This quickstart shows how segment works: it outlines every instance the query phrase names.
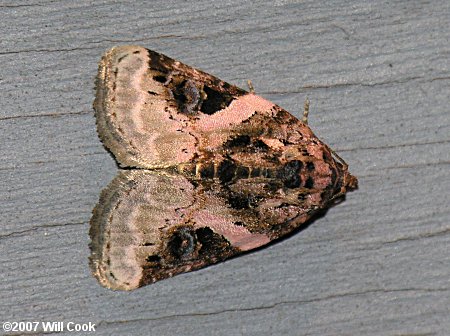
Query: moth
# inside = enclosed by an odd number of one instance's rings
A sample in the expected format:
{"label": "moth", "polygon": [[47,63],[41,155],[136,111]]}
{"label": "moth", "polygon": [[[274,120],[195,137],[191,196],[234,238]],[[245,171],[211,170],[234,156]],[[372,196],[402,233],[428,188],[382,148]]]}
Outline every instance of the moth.
{"label": "moth", "polygon": [[96,83],[96,96],[94,104],[98,133],[105,146],[115,157],[121,169],[118,175],[101,194],[100,199],[93,211],[90,230],[91,244],[90,266],[94,275],[103,286],[117,290],[131,290],[185,272],[201,268],[264,245],[296,230],[319,211],[328,207],[347,192],[357,187],[357,179],[349,173],[347,164],[324,143],[317,138],[308,126],[280,107],[252,92],[248,92],[206,73],[161,54],[138,46],[119,46],[111,49],[101,58]]}

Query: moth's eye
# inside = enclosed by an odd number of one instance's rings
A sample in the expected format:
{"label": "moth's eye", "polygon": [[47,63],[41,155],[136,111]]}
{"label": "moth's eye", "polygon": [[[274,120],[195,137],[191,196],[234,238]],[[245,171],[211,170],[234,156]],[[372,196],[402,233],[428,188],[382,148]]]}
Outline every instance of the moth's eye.
{"label": "moth's eye", "polygon": [[179,258],[183,259],[188,257],[195,251],[196,241],[195,233],[190,228],[186,227],[182,227],[173,233],[168,243],[168,248],[171,254]]}

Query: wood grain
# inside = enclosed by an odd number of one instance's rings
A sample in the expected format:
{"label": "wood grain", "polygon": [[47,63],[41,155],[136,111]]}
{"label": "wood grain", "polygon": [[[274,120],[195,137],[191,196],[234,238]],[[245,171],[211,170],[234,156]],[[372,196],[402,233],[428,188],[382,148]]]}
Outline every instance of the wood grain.
{"label": "wood grain", "polygon": [[[112,1],[2,1],[0,5],[1,26],[0,123],[0,211],[1,215],[0,236],[0,321],[57,321],[94,322],[97,326],[96,335],[126,334],[159,335],[448,335],[450,328],[450,191],[450,43],[450,2],[397,1],[392,3],[361,1],[260,1],[256,3],[237,1],[151,1],[146,5]],[[299,116],[306,96],[311,100],[310,127],[345,159],[360,182],[360,189],[300,233],[260,251],[212,267],[166,280],[130,293],[115,292],[102,288],[88,272],[88,222],[100,192],[116,173],[116,165],[97,137],[92,107],[97,62],[104,51],[117,44],[138,44],[164,53],[242,87],[251,78],[258,93]]]}

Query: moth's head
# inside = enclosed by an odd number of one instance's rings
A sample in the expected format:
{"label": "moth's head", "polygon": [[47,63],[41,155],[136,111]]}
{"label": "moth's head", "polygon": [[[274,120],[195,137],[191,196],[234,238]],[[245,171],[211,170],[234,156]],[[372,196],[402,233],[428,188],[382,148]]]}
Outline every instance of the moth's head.
{"label": "moth's head", "polygon": [[331,199],[339,198],[347,193],[347,192],[352,191],[358,188],[358,179],[354,176],[349,173],[347,164],[341,159],[339,157],[339,161],[335,161],[335,169],[334,167],[336,179],[334,182],[334,190]]}
{"label": "moth's head", "polygon": [[344,186],[346,191],[350,191],[358,189],[358,180],[355,176],[351,175],[348,171],[346,171],[343,180],[343,186]]}

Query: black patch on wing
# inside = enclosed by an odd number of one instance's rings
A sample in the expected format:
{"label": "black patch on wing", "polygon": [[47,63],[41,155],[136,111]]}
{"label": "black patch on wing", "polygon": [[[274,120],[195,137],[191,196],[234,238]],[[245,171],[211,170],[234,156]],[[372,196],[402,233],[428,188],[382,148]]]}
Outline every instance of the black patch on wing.
{"label": "black patch on wing", "polygon": [[306,180],[304,186],[305,188],[309,189],[313,188],[314,184],[314,180],[310,175]]}
{"label": "black patch on wing", "polygon": [[153,77],[154,80],[161,83],[166,83],[167,79],[167,77],[163,75],[157,75]]}
{"label": "black patch on wing", "polygon": [[192,228],[188,227],[181,227],[174,231],[168,241],[167,248],[169,254],[177,259],[189,259],[195,251],[196,241],[196,237],[194,232]]}
{"label": "black patch on wing", "polygon": [[248,194],[234,193],[231,192],[228,197],[227,199],[228,203],[233,209],[238,210],[256,208],[258,204],[263,198],[264,197],[252,194]]}
{"label": "black patch on wing", "polygon": [[246,94],[247,92],[233,85],[227,83],[211,75],[186,65],[169,57],[154,51],[148,50],[149,58],[149,68],[160,73],[152,78],[167,86],[172,93],[175,101],[178,105],[181,113],[190,115],[194,115],[200,112],[211,115],[225,108],[237,97]]}
{"label": "black patch on wing", "polygon": [[298,160],[294,160],[289,162],[281,168],[278,172],[278,178],[282,179],[285,187],[288,188],[296,188],[300,187],[301,183],[300,171],[303,166],[302,162]]}
{"label": "black patch on wing", "polygon": [[314,171],[315,167],[314,162],[310,161],[309,160],[306,164],[306,169],[311,172],[312,171]]}
{"label": "black patch on wing", "polygon": [[211,115],[227,107],[231,102],[234,98],[232,94],[217,91],[210,87],[204,85],[203,90],[206,95],[206,99],[204,99],[201,105],[200,111],[206,114]]}
{"label": "black patch on wing", "polygon": [[175,102],[177,103],[179,112],[188,115],[196,115],[200,112],[211,115],[227,107],[234,98],[232,94],[217,91],[207,86],[204,86],[191,79],[187,79],[183,76],[173,76],[167,85],[172,92]]}
{"label": "black patch on wing", "polygon": [[[257,137],[253,137],[248,134],[239,134],[230,137],[223,145],[224,149],[232,153],[238,151],[248,153],[266,153],[267,158],[270,151],[270,147]],[[278,162],[278,156],[275,152],[271,154],[276,156],[275,162],[279,163]]]}
{"label": "black patch on wing", "polygon": [[239,135],[237,136],[232,138],[228,140],[224,143],[224,147],[227,148],[231,148],[238,147],[247,146],[250,144],[251,140],[250,136],[246,135]]}
{"label": "black patch on wing", "polygon": [[254,141],[253,142],[252,144],[255,149],[255,151],[260,152],[265,152],[269,151],[269,146],[262,141],[263,140],[258,139]]}
{"label": "black patch on wing", "polygon": [[178,83],[172,80],[169,86],[172,91],[173,96],[178,106],[178,111],[186,115],[194,115],[198,114],[199,107],[202,102],[201,93],[193,81],[189,80],[182,80]]}
{"label": "black patch on wing", "polygon": [[161,261],[161,257],[158,255],[151,255],[146,258],[147,263],[148,262],[153,263],[159,263]]}
{"label": "black patch on wing", "polygon": [[216,233],[208,227],[198,228],[195,232],[198,242],[200,246],[198,253],[200,259],[203,259],[208,261],[219,260],[223,259],[236,252],[235,250],[231,245],[222,235]]}

